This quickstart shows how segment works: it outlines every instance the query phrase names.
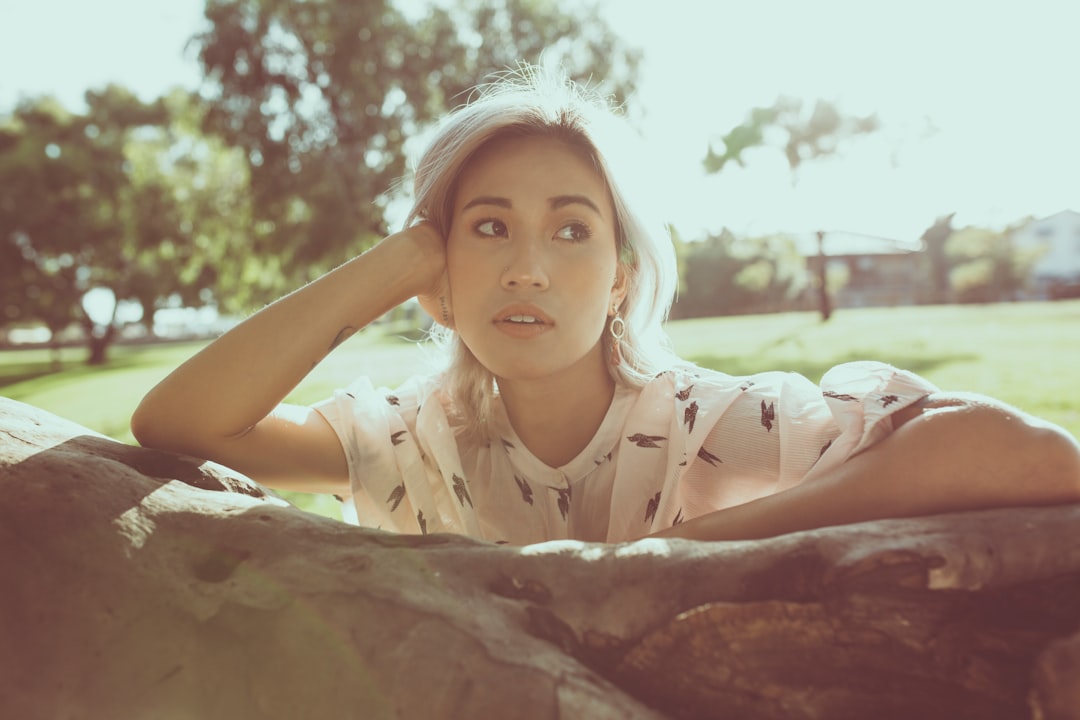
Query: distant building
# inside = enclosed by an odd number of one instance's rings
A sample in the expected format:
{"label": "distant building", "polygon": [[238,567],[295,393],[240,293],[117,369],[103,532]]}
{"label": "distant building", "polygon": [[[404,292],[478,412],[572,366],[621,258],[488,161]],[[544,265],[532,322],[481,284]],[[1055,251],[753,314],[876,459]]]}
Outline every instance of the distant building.
{"label": "distant building", "polygon": [[[834,307],[857,307],[911,305],[918,303],[921,286],[920,275],[923,261],[921,244],[917,241],[906,243],[890,239],[847,232],[826,232],[823,243],[828,276],[838,276],[842,286],[831,295]],[[796,244],[801,254],[807,258],[809,268],[814,269],[818,254],[816,234],[796,236]]]}
{"label": "distant building", "polygon": [[1038,257],[1031,270],[1031,294],[1038,299],[1056,299],[1070,297],[1080,297],[1080,212],[1064,210],[1053,215],[1032,221],[1013,232],[1012,239],[1017,250],[1038,252]]}

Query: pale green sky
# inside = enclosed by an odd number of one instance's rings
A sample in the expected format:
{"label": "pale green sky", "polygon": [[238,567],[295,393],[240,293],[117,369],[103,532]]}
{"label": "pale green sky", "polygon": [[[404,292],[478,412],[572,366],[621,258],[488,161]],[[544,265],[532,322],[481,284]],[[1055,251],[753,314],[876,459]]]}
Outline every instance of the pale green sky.
{"label": "pale green sky", "polygon": [[[809,232],[820,227],[914,240],[939,214],[957,211],[956,223],[1001,226],[1027,215],[1044,216],[1068,207],[1080,210],[1080,95],[1073,89],[1080,64],[1080,4],[1071,0],[912,0],[902,3],[855,1],[605,0],[613,26],[647,51],[638,101],[645,110],[644,130],[668,165],[644,167],[663,196],[670,220],[687,235],[726,225],[739,232]],[[86,88],[117,81],[150,98],[174,84],[193,85],[199,76],[193,59],[183,57],[183,43],[201,24],[202,0],[0,0],[0,109],[10,107],[19,96],[52,93],[74,106]],[[726,170],[721,177],[703,178],[699,169],[709,141],[743,119],[750,106],[770,104],[780,94],[835,100],[843,110],[858,113],[878,112],[885,128],[876,136],[850,144],[841,156],[804,166],[795,183],[780,154],[762,151],[748,154],[749,168]]]}

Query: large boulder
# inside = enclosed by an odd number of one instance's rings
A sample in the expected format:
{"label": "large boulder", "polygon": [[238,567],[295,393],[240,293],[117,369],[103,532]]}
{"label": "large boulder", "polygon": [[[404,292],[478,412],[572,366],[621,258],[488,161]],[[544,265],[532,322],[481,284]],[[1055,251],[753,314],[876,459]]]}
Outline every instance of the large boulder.
{"label": "large boulder", "polygon": [[234,471],[192,458],[127,446],[27,405],[0,398],[0,718],[693,718],[1080,718],[1080,507],[1014,509],[826,528],[763,541],[714,543],[650,540],[615,546],[561,542],[516,549],[448,535],[401,536],[353,527],[296,510]]}

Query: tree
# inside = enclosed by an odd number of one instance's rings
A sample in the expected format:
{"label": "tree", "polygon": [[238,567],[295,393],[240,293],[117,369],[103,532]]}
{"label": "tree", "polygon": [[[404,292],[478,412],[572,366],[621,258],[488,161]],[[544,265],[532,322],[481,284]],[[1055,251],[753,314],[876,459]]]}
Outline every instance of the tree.
{"label": "tree", "polygon": [[466,100],[468,88],[523,61],[537,62],[545,49],[545,60],[563,62],[574,77],[625,96],[636,75],[639,53],[620,44],[592,6],[567,10],[551,0],[466,1],[429,6],[422,16],[409,15],[387,0],[288,2],[284,0],[211,0],[205,9],[210,28],[194,40],[207,79],[203,92],[209,106],[204,127],[243,151],[251,171],[252,229],[243,249],[253,256],[276,259],[277,266],[246,280],[262,301],[270,299],[358,253],[388,231],[386,213],[405,170],[405,156],[413,137],[448,109]]}
{"label": "tree", "polygon": [[673,309],[673,316],[681,318],[727,315],[751,312],[774,311],[786,305],[800,290],[805,264],[791,239],[782,235],[742,238],[725,229],[718,235],[708,237],[701,242],[683,244],[683,283],[678,300]]}
{"label": "tree", "polygon": [[241,235],[249,226],[248,176],[238,154],[200,132],[203,111],[196,98],[179,89],[152,103],[143,103],[121,87],[88,92],[86,113],[71,113],[49,98],[25,102],[4,123],[0,136],[5,149],[0,165],[0,246],[7,260],[3,267],[3,324],[42,322],[54,333],[77,321],[85,327],[91,364],[104,363],[106,350],[117,330],[113,319],[95,323],[81,307],[82,295],[94,288],[108,289],[117,300],[137,301],[143,307],[143,321],[152,331],[154,310],[171,298],[186,304],[203,304],[213,298],[219,273],[241,278],[249,261],[244,255],[229,255],[228,237]]}
{"label": "tree", "polygon": [[[721,147],[718,151],[711,144],[703,161],[707,173],[719,173],[732,162],[745,167],[742,155],[747,149],[774,145],[769,135],[780,134],[785,156],[793,175],[803,162],[836,152],[841,141],[878,130],[881,125],[875,115],[861,117],[845,115],[833,104],[822,100],[817,100],[809,114],[805,112],[802,100],[781,95],[771,106],[752,108],[745,121],[728,131],[720,140]],[[826,259],[823,252],[824,230],[817,230],[819,248],[816,287],[822,321],[827,321],[833,312],[826,279]]]}
{"label": "tree", "polygon": [[60,368],[58,333],[81,318],[79,300],[83,293],[77,278],[77,270],[68,258],[38,264],[34,255],[27,246],[17,241],[3,244],[6,256],[2,263],[4,269],[0,274],[3,283],[0,298],[4,311],[0,321],[0,328],[23,323],[42,323],[49,332],[53,369]]}
{"label": "tree", "polygon": [[176,88],[161,99],[168,113],[166,123],[144,128],[124,146],[129,178],[122,196],[124,256],[129,260],[117,282],[118,292],[127,299],[138,301],[143,309],[143,322],[152,332],[154,312],[164,304],[199,305],[214,304],[224,311],[240,311],[234,300],[247,300],[233,292],[233,284],[253,273],[259,273],[266,259],[234,251],[234,241],[251,233],[249,175],[240,150],[228,147],[218,138],[204,134],[201,129],[206,110],[198,97]]}
{"label": "tree", "polygon": [[[125,139],[136,128],[160,122],[164,111],[159,103],[144,104],[124,89],[112,86],[101,92],[87,92],[88,111],[84,116],[71,113],[49,98],[24,103],[2,124],[4,153],[0,163],[0,241],[22,260],[2,272],[13,290],[26,296],[13,312],[10,300],[3,319],[7,323],[22,320],[40,320],[54,332],[78,317],[87,327],[93,325],[77,304],[83,292],[97,284],[112,285],[118,268],[126,261],[118,239],[123,235],[120,200],[126,180]],[[102,360],[101,338],[107,342],[111,332],[88,334],[91,363]]]}
{"label": "tree", "polygon": [[922,237],[928,287],[924,292],[927,301],[935,303],[951,302],[978,303],[1014,300],[1022,292],[1030,277],[1032,267],[1038,256],[1038,250],[1017,248],[1013,240],[1014,233],[1026,220],[1000,230],[970,226],[954,230],[952,223],[955,213],[939,217],[924,233]]}
{"label": "tree", "polygon": [[817,292],[819,309],[823,322],[828,320],[832,313],[832,306],[829,289],[828,263],[824,248],[825,232],[820,230],[816,232],[817,254],[813,260],[813,274],[812,283]]}
{"label": "tree", "polygon": [[953,297],[959,302],[977,302],[981,303],[1013,300],[1026,284],[1035,255],[1018,251],[1013,242],[1011,227],[1001,231],[975,227],[965,227],[954,232],[950,235],[945,248],[949,263],[948,278]]}
{"label": "tree", "polygon": [[940,217],[925,231],[921,238],[923,245],[926,259],[929,266],[929,302],[934,303],[948,302],[950,292],[949,270],[950,264],[946,249],[946,244],[953,233],[952,220],[956,213],[951,213]]}
{"label": "tree", "polygon": [[707,173],[719,173],[730,161],[745,166],[742,153],[751,148],[773,145],[768,136],[770,130],[779,130],[782,135],[783,152],[792,171],[796,170],[803,162],[836,152],[841,141],[878,130],[881,124],[875,115],[861,117],[845,115],[832,103],[818,99],[808,115],[804,110],[803,100],[781,95],[772,106],[753,108],[748,114],[747,120],[733,128],[721,138],[722,148],[718,152],[711,144],[703,162]]}

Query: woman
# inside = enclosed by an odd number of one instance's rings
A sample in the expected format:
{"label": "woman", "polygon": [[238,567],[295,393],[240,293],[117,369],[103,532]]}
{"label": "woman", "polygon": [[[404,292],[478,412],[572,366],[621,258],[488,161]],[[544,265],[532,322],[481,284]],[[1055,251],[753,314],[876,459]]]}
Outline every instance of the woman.
{"label": "woman", "polygon": [[[564,83],[534,77],[519,85],[502,84],[449,116],[415,169],[415,205],[407,227],[341,267],[255,314],[182,365],[147,395],[133,417],[132,429],[141,444],[211,458],[270,486],[347,496],[363,524],[401,532],[458,532],[498,542],[523,544],[559,538],[619,542],[651,535],[713,540],[762,537],[832,524],[998,506],[1071,502],[1080,499],[1080,449],[1063,430],[987,398],[943,393],[918,376],[876,363],[849,363],[828,373],[819,387],[796,375],[772,372],[739,379],[693,366],[672,355],[661,327],[673,297],[676,273],[671,243],[638,215],[641,205],[616,167],[611,113]],[[375,390],[364,379],[314,407],[285,406],[281,401],[318,362],[344,339],[400,303],[415,296],[438,323],[450,360],[444,372],[411,380],[394,392]]]}

